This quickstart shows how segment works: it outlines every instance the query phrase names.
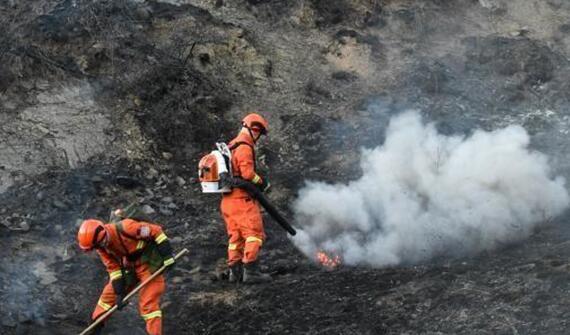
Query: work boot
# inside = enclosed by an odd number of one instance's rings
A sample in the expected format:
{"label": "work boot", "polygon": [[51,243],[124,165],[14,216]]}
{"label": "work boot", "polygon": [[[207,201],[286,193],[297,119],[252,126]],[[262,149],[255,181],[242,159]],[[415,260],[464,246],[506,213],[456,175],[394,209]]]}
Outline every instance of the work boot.
{"label": "work boot", "polygon": [[238,262],[229,267],[228,274],[228,281],[231,283],[235,283],[241,281],[243,271],[241,262]]}
{"label": "work boot", "polygon": [[270,275],[263,273],[259,270],[258,263],[256,262],[252,262],[250,263],[245,263],[243,266],[243,282],[249,284],[263,283],[270,282],[272,279]]}

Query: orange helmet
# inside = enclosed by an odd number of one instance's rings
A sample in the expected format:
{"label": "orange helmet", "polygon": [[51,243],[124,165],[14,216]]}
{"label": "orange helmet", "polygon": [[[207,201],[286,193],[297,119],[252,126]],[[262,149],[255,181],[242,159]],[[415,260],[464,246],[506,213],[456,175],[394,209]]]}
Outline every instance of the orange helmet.
{"label": "orange helmet", "polygon": [[242,121],[242,125],[247,128],[259,131],[263,134],[264,134],[268,133],[269,129],[269,125],[267,120],[260,115],[256,113],[251,113],[244,117]]}
{"label": "orange helmet", "polygon": [[79,246],[82,250],[87,251],[91,250],[98,245],[105,239],[106,233],[103,222],[93,219],[89,219],[82,222],[77,237]]}

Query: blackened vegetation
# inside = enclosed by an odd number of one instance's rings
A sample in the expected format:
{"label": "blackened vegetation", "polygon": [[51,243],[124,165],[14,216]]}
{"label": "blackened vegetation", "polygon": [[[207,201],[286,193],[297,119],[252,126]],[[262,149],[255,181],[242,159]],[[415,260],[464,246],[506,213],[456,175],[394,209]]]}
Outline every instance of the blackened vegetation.
{"label": "blackened vegetation", "polygon": [[[524,334],[540,333],[546,326],[550,333],[563,335],[566,331],[564,305],[568,299],[565,292],[570,275],[564,258],[568,255],[562,236],[553,237],[554,230],[544,230],[529,244],[504,251],[501,256],[485,255],[474,259],[419,266],[369,270],[345,267],[332,272],[301,266],[288,275],[280,276],[270,285],[251,288],[244,286],[212,286],[201,291],[195,290],[190,284],[194,303],[188,306],[188,313],[195,316],[192,321],[181,319],[180,327],[200,333],[223,334],[228,332],[251,333],[315,334],[332,333],[367,334],[399,334],[404,330],[413,334],[473,334],[476,328],[480,334],[511,334],[514,328]],[[552,241],[552,254],[543,254],[546,240]],[[550,321],[548,326],[543,323],[546,318]],[[178,296],[175,301],[184,301]]]}
{"label": "blackened vegetation", "polygon": [[229,131],[228,123],[224,119],[224,113],[231,105],[229,98],[216,94],[217,89],[204,77],[200,73],[174,67],[163,66],[154,69],[152,73],[135,84],[143,104],[136,113],[138,119],[141,123],[143,129],[159,143],[160,149],[174,152],[176,157],[186,158],[196,154],[195,142],[205,145],[197,149],[202,150],[212,149],[215,142],[221,140],[221,136]]}
{"label": "blackened vegetation", "polygon": [[[536,111],[545,108],[545,100],[549,109],[559,105],[563,110],[568,100],[562,93],[567,85],[565,78],[568,71],[568,62],[559,51],[540,41],[521,36],[509,37],[492,36],[482,37],[467,37],[460,41],[465,47],[464,55],[448,54],[436,60],[418,56],[411,71],[405,73],[401,79],[401,89],[407,97],[401,101],[399,94],[391,96],[408,108],[420,108],[430,119],[438,122],[438,128],[446,134],[469,134],[473,128],[494,129],[492,120],[509,115],[521,118],[530,104]],[[553,127],[552,123],[536,120],[532,117],[525,118],[525,128],[532,133]]]}
{"label": "blackened vegetation", "polygon": [[336,80],[350,82],[355,80],[359,77],[357,75],[351,72],[345,71],[338,71],[331,74],[331,77]]}
{"label": "blackened vegetation", "polygon": [[[82,24],[81,19],[85,18],[82,12],[77,5],[75,1],[71,0],[66,0],[56,5],[49,14],[39,16],[33,24],[39,36],[59,43],[65,43],[75,39],[88,36],[89,32],[86,28],[86,24]],[[103,17],[108,17],[114,13],[121,10],[120,6],[104,7],[97,7],[93,6],[90,9],[94,16],[103,14]],[[100,11],[105,9],[105,13]]]}
{"label": "blackened vegetation", "polygon": [[559,31],[565,34],[566,34],[570,33],[570,24],[564,24],[559,27]]}
{"label": "blackened vegetation", "polygon": [[[226,130],[222,115],[231,105],[231,101],[219,84],[196,71],[188,60],[193,57],[192,52],[184,42],[177,41],[158,48],[144,33],[151,28],[156,20],[174,20],[184,16],[193,16],[205,22],[214,21],[207,11],[189,5],[178,6],[152,1],[147,4],[140,4],[130,1],[103,1],[99,2],[66,0],[56,5],[49,13],[40,16],[23,27],[12,29],[29,35],[34,42],[18,42],[14,39],[3,41],[6,49],[0,56],[8,60],[8,65],[16,57],[31,78],[43,69],[62,76],[66,73],[79,78],[87,78],[101,90],[100,99],[102,103],[118,98],[138,101],[133,108],[146,136],[156,137],[156,151],[171,151],[177,157],[196,153],[196,143],[212,143]],[[15,75],[23,75],[13,72],[14,66],[1,66],[0,88],[5,87]],[[79,59],[72,57],[75,52],[84,55]],[[10,23],[6,20],[1,22],[6,26]]]}
{"label": "blackened vegetation", "polygon": [[[287,148],[290,159],[272,168],[272,175],[281,180],[284,186],[289,189],[296,190],[303,186],[305,180],[318,180],[332,182],[339,179],[352,180],[361,174],[357,157],[359,144],[372,134],[368,133],[365,135],[354,131],[356,125],[349,121],[335,116],[326,116],[314,114],[285,114],[280,117],[284,125],[283,131],[296,145]],[[322,98],[327,92],[319,92],[318,88],[309,87],[311,95]],[[304,153],[303,159],[299,160],[293,158],[300,152]],[[304,178],[298,178],[290,172],[293,169]],[[354,159],[338,160],[341,155],[345,157],[354,157]]]}
{"label": "blackened vegetation", "polygon": [[[98,196],[108,196],[112,194],[118,197],[115,204],[126,203],[134,199],[120,196],[121,188],[115,187],[115,176],[120,175],[122,171],[129,169],[129,163],[124,160],[114,161],[112,166],[95,161],[72,171],[66,171],[58,169],[51,169],[42,175],[35,178],[28,184],[20,190],[12,189],[0,195],[0,200],[5,205],[24,212],[20,220],[27,220],[31,230],[40,233],[48,238],[68,233],[72,234],[76,227],[76,221],[81,215],[88,214],[98,217],[105,218],[109,216],[109,208],[101,202],[93,201]],[[32,202],[36,203],[32,208],[25,205]],[[54,225],[59,227],[54,230]]]}
{"label": "blackened vegetation", "polygon": [[247,0],[250,10],[255,8],[259,13],[258,17],[261,19],[276,20],[281,20],[289,15],[291,9],[295,6],[294,2],[287,1],[273,0]]}
{"label": "blackened vegetation", "polygon": [[349,19],[352,9],[350,5],[344,0],[312,0],[311,2],[315,9],[318,14],[319,12],[319,18],[316,22],[317,26],[322,27],[326,27],[332,25],[336,25],[341,23],[348,19]]}
{"label": "blackened vegetation", "polygon": [[369,45],[372,50],[375,54],[380,52],[382,46],[380,41],[378,37],[369,34],[365,35],[361,34],[354,30],[348,29],[341,29],[335,34],[335,38],[342,44],[346,44],[345,38],[349,37],[354,38],[357,43]]}
{"label": "blackened vegetation", "polygon": [[415,70],[415,76],[411,80],[428,94],[438,94],[444,92],[450,93],[448,85],[450,72],[444,65],[438,62],[434,62],[432,63],[420,63]]}
{"label": "blackened vegetation", "polygon": [[309,82],[305,87],[305,94],[307,98],[306,102],[312,104],[317,104],[323,99],[331,98],[331,93],[326,89],[320,86],[314,81],[309,81]]}
{"label": "blackened vegetation", "polygon": [[13,73],[8,68],[8,66],[4,65],[0,65],[0,92],[1,92],[7,89],[10,84],[14,81],[15,77]]}
{"label": "blackened vegetation", "polygon": [[525,38],[490,37],[482,39],[474,38],[467,39],[465,42],[468,48],[467,55],[468,59],[480,65],[471,69],[473,71],[494,71],[505,76],[512,76],[518,73],[523,73],[525,77],[525,82],[530,85],[546,83],[552,79],[555,68],[555,64],[560,62],[560,57],[554,53],[546,46]]}
{"label": "blackened vegetation", "polygon": [[[0,297],[9,303],[0,304],[0,334],[67,334],[80,332],[86,325],[101,289],[108,279],[98,260],[78,252],[75,242],[77,220],[88,217],[108,218],[110,209],[136,202],[153,212],[150,217],[165,226],[175,248],[188,247],[193,252],[168,275],[168,287],[163,306],[166,334],[270,334],[567,334],[569,265],[568,237],[555,228],[542,229],[528,244],[474,258],[420,266],[374,269],[344,267],[331,272],[319,268],[298,251],[268,216],[262,266],[276,277],[274,283],[252,287],[210,281],[215,264],[224,260],[228,242],[219,213],[219,197],[200,194],[195,172],[196,161],[217,141],[231,138],[246,107],[266,110],[271,122],[271,135],[263,140],[258,155],[262,169],[267,166],[274,192],[267,194],[289,219],[296,193],[307,179],[334,183],[352,181],[360,176],[360,147],[374,148],[383,143],[389,118],[408,108],[418,108],[446,134],[467,133],[478,127],[495,129],[498,121],[536,109],[568,110],[567,60],[556,53],[552,45],[529,36],[507,37],[459,29],[471,12],[498,20],[508,16],[505,7],[488,11],[476,1],[393,1],[309,0],[301,2],[271,0],[199,1],[205,8],[154,1],[0,1],[0,104],[8,93],[17,97],[17,106],[0,112],[17,116],[19,104],[35,104],[26,100],[27,80],[46,80],[55,86],[80,78],[95,87],[97,102],[108,109],[113,139],[128,139],[149,145],[138,158],[99,155],[77,169],[50,169],[43,175],[29,177],[0,198]],[[115,334],[144,333],[142,321],[133,305],[112,318],[106,331]],[[336,65],[321,57],[329,42],[355,51],[371,49],[370,67],[359,68],[368,58],[339,58]],[[525,126],[547,133],[554,121],[539,115],[525,119]],[[547,4],[565,13],[569,6],[564,0],[547,0]],[[559,24],[560,44],[569,30],[568,24]],[[136,187],[132,187],[118,176],[136,179]],[[22,136],[16,128],[0,136]],[[47,276],[38,264],[46,260]]]}
{"label": "blackened vegetation", "polygon": [[265,0],[247,0],[247,3],[251,5],[257,5],[269,2],[271,1]]}
{"label": "blackened vegetation", "polygon": [[[79,320],[83,319],[82,312],[75,304],[61,304],[55,301],[70,301],[68,297],[81,295],[86,291],[76,284],[78,280],[77,274],[90,276],[97,283],[102,279],[95,269],[89,267],[86,259],[73,259],[77,252],[73,243],[76,230],[75,224],[81,214],[96,215],[89,206],[97,191],[97,186],[93,178],[96,167],[90,166],[70,172],[51,170],[34,181],[17,190],[8,191],[0,196],[3,208],[0,212],[0,235],[4,240],[1,254],[4,259],[19,258],[20,262],[3,262],[0,266],[2,273],[0,277],[0,296],[6,303],[0,309],[5,317],[0,324],[0,334],[25,333],[30,329],[45,327],[53,330],[53,324],[76,314]],[[31,251],[38,246],[42,247],[43,255],[39,257]],[[108,209],[99,208],[98,217],[106,217]],[[9,213],[4,210],[10,208]]]}

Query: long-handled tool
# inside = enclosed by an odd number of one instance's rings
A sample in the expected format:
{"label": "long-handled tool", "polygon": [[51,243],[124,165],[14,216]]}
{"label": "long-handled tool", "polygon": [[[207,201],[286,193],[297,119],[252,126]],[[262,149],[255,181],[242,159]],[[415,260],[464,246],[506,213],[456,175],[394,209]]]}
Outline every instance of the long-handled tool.
{"label": "long-handled tool", "polygon": [[[127,302],[127,301],[143,287],[152,280],[163,272],[168,267],[163,265],[162,267],[157,270],[157,271],[131,291],[131,292],[127,294],[123,300],[123,303]],[[117,305],[115,305],[106,312],[88,327],[82,332],[78,335],[83,335],[88,334],[92,330],[100,323],[102,322],[109,316],[117,309]],[[178,253],[174,258],[177,259],[189,252],[188,249],[185,248]]]}

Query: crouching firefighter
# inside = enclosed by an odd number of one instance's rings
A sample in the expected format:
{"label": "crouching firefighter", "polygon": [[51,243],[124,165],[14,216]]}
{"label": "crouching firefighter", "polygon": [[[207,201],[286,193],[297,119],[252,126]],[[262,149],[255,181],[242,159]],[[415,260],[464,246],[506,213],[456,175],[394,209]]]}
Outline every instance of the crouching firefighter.
{"label": "crouching firefighter", "polygon": [[[259,204],[246,190],[235,186],[235,180],[243,180],[252,183],[264,192],[270,185],[266,178],[262,178],[256,171],[255,156],[255,146],[260,137],[268,132],[268,122],[260,115],[256,113],[250,113],[242,121],[242,127],[238,135],[227,145],[218,143],[218,150],[204,157],[199,164],[199,170],[203,193],[222,193],[221,210],[229,239],[228,244],[228,278],[230,282],[258,283],[270,281],[271,277],[267,274],[260,272],[258,264],[258,256],[265,238],[263,222]],[[218,176],[228,175],[232,176],[230,183],[219,180]]]}
{"label": "crouching firefighter", "polygon": [[[123,299],[129,291],[133,289],[137,283],[143,281],[164,265],[171,269],[175,261],[170,243],[160,225],[126,218],[115,223],[104,224],[101,220],[89,219],[82,222],[77,237],[80,248],[85,251],[96,250],[105,266],[109,274],[110,279],[103,289],[92,316],[93,322],[116,304],[118,311],[124,307]],[[139,301],[139,311],[146,324],[147,333],[153,335],[162,335],[162,313],[160,309],[160,299],[165,289],[165,280],[163,274],[157,276],[140,290]],[[95,327],[93,334],[101,334],[104,321]]]}

